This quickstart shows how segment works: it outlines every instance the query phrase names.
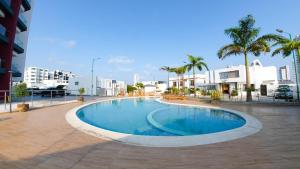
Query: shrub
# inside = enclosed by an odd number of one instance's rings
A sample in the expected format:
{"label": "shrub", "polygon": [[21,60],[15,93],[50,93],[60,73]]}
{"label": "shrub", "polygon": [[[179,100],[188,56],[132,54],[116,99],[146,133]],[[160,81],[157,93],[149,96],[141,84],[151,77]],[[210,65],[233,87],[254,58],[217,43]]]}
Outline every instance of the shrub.
{"label": "shrub", "polygon": [[174,87],[171,89],[171,93],[177,95],[179,94],[179,92],[178,88]]}
{"label": "shrub", "polygon": [[213,90],[211,93],[211,99],[214,100],[220,100],[221,98],[221,92],[217,90]]}
{"label": "shrub", "polygon": [[234,89],[234,90],[231,91],[231,96],[238,96],[238,91]]}
{"label": "shrub", "polygon": [[24,98],[29,94],[27,90],[27,86],[26,83],[21,83],[17,85],[14,87],[14,90],[16,97],[20,98],[23,100],[23,104],[25,102]]}
{"label": "shrub", "polygon": [[81,96],[85,93],[85,88],[79,88],[78,91]]}
{"label": "shrub", "polygon": [[135,91],[136,89],[137,91],[137,88],[133,86],[129,85],[127,85],[127,93],[131,93]]}

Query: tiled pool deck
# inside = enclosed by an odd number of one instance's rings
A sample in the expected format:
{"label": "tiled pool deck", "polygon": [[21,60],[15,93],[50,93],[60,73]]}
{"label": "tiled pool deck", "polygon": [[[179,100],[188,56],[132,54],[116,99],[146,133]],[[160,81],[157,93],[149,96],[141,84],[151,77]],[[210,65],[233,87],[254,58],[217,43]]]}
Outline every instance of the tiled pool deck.
{"label": "tiled pool deck", "polygon": [[[285,169],[296,168],[300,168],[300,106],[245,105],[226,104],[224,107],[247,113],[254,116],[262,122],[263,128],[259,133],[240,139],[227,142],[199,146],[176,148],[155,148],[132,146],[104,140],[83,133],[73,128],[66,122],[65,117],[66,112],[79,104],[78,103],[56,106],[34,110],[24,113],[0,114],[0,169],[85,169],[117,169],[121,168],[136,169],[146,169],[211,168],[251,168],[255,169],[260,168],[281,168]],[[194,101],[185,101],[190,103]]]}

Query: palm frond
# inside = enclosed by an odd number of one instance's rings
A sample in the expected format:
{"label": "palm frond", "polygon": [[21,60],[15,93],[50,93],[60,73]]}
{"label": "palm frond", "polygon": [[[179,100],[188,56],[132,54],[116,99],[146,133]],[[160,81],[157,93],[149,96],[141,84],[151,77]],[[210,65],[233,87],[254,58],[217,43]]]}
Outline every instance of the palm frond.
{"label": "palm frond", "polygon": [[238,55],[243,53],[244,52],[241,46],[234,44],[231,44],[227,45],[221,48],[218,52],[218,54],[217,54],[220,59],[223,59],[231,55]]}

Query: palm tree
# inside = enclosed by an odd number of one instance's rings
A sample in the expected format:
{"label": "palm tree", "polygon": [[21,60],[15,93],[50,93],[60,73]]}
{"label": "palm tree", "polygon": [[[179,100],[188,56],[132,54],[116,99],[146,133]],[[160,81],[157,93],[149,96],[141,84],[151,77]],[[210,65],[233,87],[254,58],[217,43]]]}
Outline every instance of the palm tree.
{"label": "palm tree", "polygon": [[169,73],[173,71],[171,69],[173,68],[166,66],[164,66],[160,68],[160,70],[167,71],[168,75],[168,79],[167,84],[169,90]]}
{"label": "palm tree", "polygon": [[178,77],[178,89],[180,89],[180,80],[181,82],[180,77],[186,72],[187,68],[186,66],[180,66],[182,67],[172,68],[171,67],[171,72],[177,73],[176,74]]}
{"label": "palm tree", "polygon": [[250,77],[248,58],[248,54],[255,54],[253,55],[258,56],[263,52],[270,52],[270,46],[268,42],[274,40],[271,38],[277,38],[270,35],[266,36],[258,37],[260,30],[259,28],[254,28],[255,20],[251,15],[246,16],[248,17],[243,18],[239,21],[239,25],[237,27],[233,27],[225,30],[225,34],[229,36],[233,41],[232,43],[225,46],[218,50],[218,57],[221,59],[227,58],[228,56],[237,55],[244,55],[246,74],[246,82],[247,98],[247,102],[252,100],[251,90]]}
{"label": "palm tree", "polygon": [[200,71],[202,71],[204,67],[207,71],[208,69],[208,67],[206,63],[205,63],[203,58],[201,57],[195,57],[191,55],[187,55],[188,57],[188,59],[189,63],[184,66],[186,66],[188,71],[192,70],[193,72],[193,79],[194,83],[193,87],[194,91],[194,97],[196,97],[196,84],[195,86],[196,82],[195,73],[195,68],[199,70]]}
{"label": "palm tree", "polygon": [[272,35],[275,36],[279,36],[275,39],[273,39],[277,42],[272,46],[276,46],[279,45],[279,47],[273,51],[272,56],[279,55],[277,54],[282,54],[282,56],[287,57],[291,55],[293,53],[291,52],[296,52],[298,56],[299,61],[300,59],[300,40],[294,39],[290,39],[282,36],[276,35]]}

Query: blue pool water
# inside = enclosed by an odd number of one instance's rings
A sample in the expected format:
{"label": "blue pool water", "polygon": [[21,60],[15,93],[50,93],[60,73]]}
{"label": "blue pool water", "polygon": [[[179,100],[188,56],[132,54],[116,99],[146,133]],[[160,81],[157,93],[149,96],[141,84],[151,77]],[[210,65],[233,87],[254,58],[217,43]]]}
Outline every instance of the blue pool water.
{"label": "blue pool water", "polygon": [[169,105],[157,102],[153,99],[145,98],[146,99],[137,98],[135,99],[128,99],[107,101],[94,104],[84,107],[77,111],[77,116],[83,121],[91,125],[108,130],[123,133],[139,135],[160,136],[171,136],[194,135],[198,135],[219,132],[236,128],[243,126],[245,124],[245,120],[241,117],[237,115],[224,110],[211,109],[207,108],[195,108],[183,106]]}

